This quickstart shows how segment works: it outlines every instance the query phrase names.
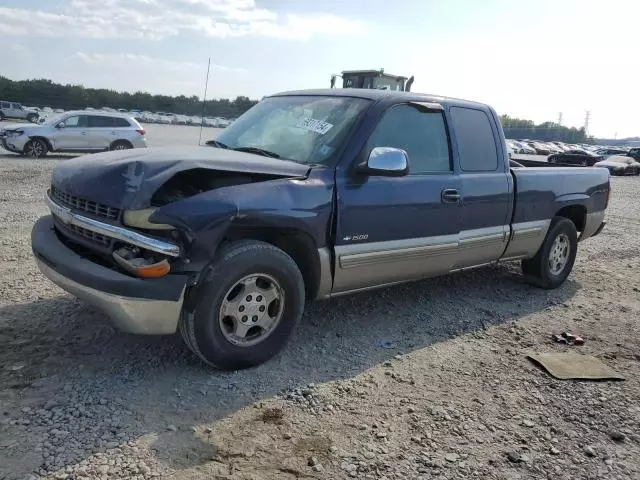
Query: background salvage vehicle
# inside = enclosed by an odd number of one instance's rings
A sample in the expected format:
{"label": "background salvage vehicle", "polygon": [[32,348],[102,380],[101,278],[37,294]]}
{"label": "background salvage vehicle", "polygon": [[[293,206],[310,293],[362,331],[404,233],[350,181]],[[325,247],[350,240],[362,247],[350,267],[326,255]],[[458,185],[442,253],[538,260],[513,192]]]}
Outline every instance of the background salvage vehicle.
{"label": "background salvage vehicle", "polygon": [[635,161],[632,157],[619,155],[612,155],[601,161],[594,164],[594,166],[608,169],[611,175],[640,175],[640,163]]}
{"label": "background salvage vehicle", "polygon": [[19,119],[26,120],[33,123],[37,122],[39,118],[39,114],[37,110],[25,107],[19,103],[6,101],[0,101],[0,121],[4,121],[6,119]]}
{"label": "background salvage vehicle", "polygon": [[77,158],[55,167],[46,199],[52,214],[38,220],[32,230],[32,248],[41,272],[64,289],[107,312],[122,330],[145,334],[170,334],[179,329],[187,346],[205,362],[224,369],[246,368],[265,362],[283,348],[301,318],[305,302],[448,273],[501,260],[521,260],[523,273],[530,282],[547,290],[560,286],[571,272],[579,242],[601,232],[609,196],[609,173],[603,169],[541,168],[510,168],[504,135],[495,111],[484,104],[414,93],[377,90],[342,89],[289,92],[265,98],[204,147],[149,148],[141,152],[112,152]]}
{"label": "background salvage vehicle", "polygon": [[43,157],[49,152],[60,152],[83,153],[146,147],[145,131],[133,117],[119,113],[82,111],[72,111],[56,115],[43,121],[39,124],[13,124],[5,126],[0,132],[0,142],[3,148],[9,151],[31,157]]}
{"label": "background salvage vehicle", "polygon": [[571,166],[584,166],[582,167],[592,166],[601,159],[601,158],[593,153],[583,150],[576,149],[572,150],[569,150],[565,152],[551,155],[548,158],[548,163]]}

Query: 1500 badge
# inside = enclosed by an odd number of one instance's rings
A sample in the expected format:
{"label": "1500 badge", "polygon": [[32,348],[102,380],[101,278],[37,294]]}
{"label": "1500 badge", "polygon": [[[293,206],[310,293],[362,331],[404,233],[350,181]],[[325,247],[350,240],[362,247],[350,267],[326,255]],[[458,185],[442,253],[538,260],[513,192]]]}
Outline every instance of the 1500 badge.
{"label": "1500 badge", "polygon": [[347,236],[342,239],[345,241],[360,241],[367,240],[368,238],[368,234],[360,234],[362,235]]}

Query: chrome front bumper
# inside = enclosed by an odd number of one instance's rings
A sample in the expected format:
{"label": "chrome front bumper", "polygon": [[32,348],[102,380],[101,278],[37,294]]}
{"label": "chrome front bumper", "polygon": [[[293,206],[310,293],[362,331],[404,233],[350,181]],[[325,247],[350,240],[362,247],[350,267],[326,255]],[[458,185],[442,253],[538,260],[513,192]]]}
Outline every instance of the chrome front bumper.
{"label": "chrome front bumper", "polygon": [[62,242],[55,230],[52,216],[40,218],[33,227],[31,236],[32,248],[39,269],[48,278],[63,289],[109,315],[117,328],[123,331],[139,334],[171,334],[176,331],[182,308],[188,279],[187,275],[173,274],[154,279],[143,279],[135,278],[90,261],[77,254]]}
{"label": "chrome front bumper", "polygon": [[152,251],[173,257],[179,257],[181,252],[180,247],[172,243],[161,240],[141,234],[135,231],[99,221],[74,213],[70,209],[55,202],[48,193],[45,196],[45,200],[52,214],[65,224],[69,224],[112,238]]}

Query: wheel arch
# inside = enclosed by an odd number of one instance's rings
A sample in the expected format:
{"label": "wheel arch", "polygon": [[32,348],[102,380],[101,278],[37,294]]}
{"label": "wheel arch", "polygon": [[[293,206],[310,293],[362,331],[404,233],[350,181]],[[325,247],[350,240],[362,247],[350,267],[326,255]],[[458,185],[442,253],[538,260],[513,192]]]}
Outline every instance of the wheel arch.
{"label": "wheel arch", "polygon": [[29,137],[30,140],[39,140],[44,141],[49,151],[53,151],[53,146],[51,142],[47,137],[39,135],[34,135]]}
{"label": "wheel arch", "polygon": [[109,149],[111,149],[117,144],[122,143],[127,144],[130,148],[134,148],[132,142],[126,139],[118,139],[116,140],[115,140],[109,145]]}
{"label": "wheel arch", "polygon": [[573,204],[564,206],[557,211],[554,216],[567,218],[573,222],[578,232],[584,231],[586,223],[587,215],[587,210],[585,206],[580,204]]}
{"label": "wheel arch", "polygon": [[302,230],[294,228],[259,227],[240,227],[232,224],[225,234],[221,245],[240,240],[256,240],[268,243],[282,250],[292,258],[303,276],[306,298],[311,300],[330,292],[324,292],[323,286],[326,282],[327,270],[326,259],[321,258],[317,245],[311,235]]}

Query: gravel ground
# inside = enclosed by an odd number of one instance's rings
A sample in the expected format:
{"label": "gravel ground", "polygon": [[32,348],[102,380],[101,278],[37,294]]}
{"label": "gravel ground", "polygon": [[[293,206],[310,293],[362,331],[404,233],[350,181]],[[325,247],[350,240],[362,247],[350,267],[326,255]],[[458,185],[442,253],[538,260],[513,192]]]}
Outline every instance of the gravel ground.
{"label": "gravel ground", "polygon": [[[39,273],[30,255],[29,234],[33,222],[46,211],[41,199],[58,159],[30,160],[6,156],[0,159],[0,384],[0,479],[103,479],[120,478],[239,479],[358,478],[381,479],[640,479],[640,258],[640,211],[637,206],[640,184],[636,178],[612,178],[613,194],[607,217],[609,224],[601,235],[581,245],[573,275],[559,290],[547,292],[523,284],[517,265],[503,265],[315,304],[309,309],[290,347],[273,361],[251,370],[225,374],[205,367],[183,347],[179,337],[137,337],[112,330],[105,317],[57,288]],[[557,351],[570,348],[595,355],[627,378],[625,382],[582,382],[554,380],[524,358],[527,350]],[[587,341],[582,347],[563,347],[550,343],[550,334],[565,331],[581,334]]]}

